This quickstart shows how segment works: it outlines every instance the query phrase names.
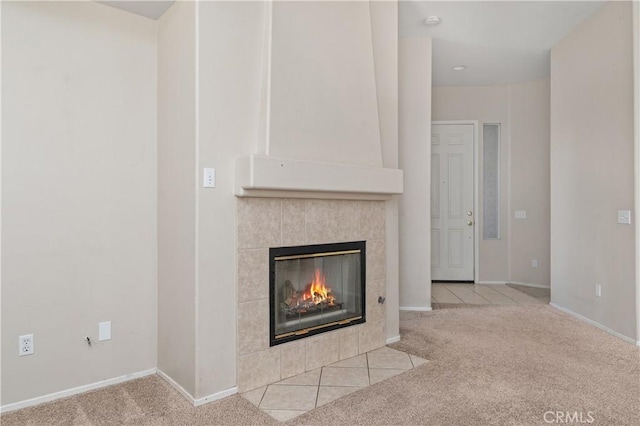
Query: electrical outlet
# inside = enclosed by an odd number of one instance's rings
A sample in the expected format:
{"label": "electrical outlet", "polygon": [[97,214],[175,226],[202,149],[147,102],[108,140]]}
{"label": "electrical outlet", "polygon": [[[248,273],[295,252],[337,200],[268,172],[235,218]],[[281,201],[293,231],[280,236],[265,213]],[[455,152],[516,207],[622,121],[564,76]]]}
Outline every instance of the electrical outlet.
{"label": "electrical outlet", "polygon": [[622,224],[631,224],[631,211],[629,210],[620,210],[616,213],[618,214],[617,221],[617,223]]}
{"label": "electrical outlet", "polygon": [[601,284],[596,284],[596,297],[601,297],[602,293],[602,288]]}
{"label": "electrical outlet", "polygon": [[538,266],[538,260],[536,259],[532,259],[531,266],[535,268],[539,267]]}
{"label": "electrical outlet", "polygon": [[27,335],[23,335],[19,336],[19,356],[24,356],[34,354],[34,334],[29,334]]}

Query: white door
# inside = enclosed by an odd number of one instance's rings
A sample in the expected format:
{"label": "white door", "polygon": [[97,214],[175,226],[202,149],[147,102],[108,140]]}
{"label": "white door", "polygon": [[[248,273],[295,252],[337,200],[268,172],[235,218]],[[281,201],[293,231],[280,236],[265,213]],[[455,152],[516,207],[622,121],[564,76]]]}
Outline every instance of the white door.
{"label": "white door", "polygon": [[432,129],[431,188],[431,250],[432,280],[474,281],[474,227],[475,223],[474,200],[474,128],[472,124],[433,124]]}

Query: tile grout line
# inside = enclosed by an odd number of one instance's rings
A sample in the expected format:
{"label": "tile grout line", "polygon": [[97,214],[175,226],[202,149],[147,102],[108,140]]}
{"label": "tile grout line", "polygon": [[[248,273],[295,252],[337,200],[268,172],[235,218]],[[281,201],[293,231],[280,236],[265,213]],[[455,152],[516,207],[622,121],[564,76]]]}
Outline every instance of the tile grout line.
{"label": "tile grout line", "polygon": [[322,376],[323,371],[325,367],[321,367],[321,369],[317,386],[316,394],[316,398],[314,406],[314,408],[318,408],[317,407],[319,396],[319,392]]}
{"label": "tile grout line", "polygon": [[514,302],[516,305],[520,305],[520,302],[499,291],[494,288],[490,287],[492,290]]}
{"label": "tile grout line", "polygon": [[[476,294],[480,297],[486,300],[488,300],[490,304],[495,305],[499,305],[499,304],[492,301],[485,296],[478,292],[473,289],[471,289],[472,292]],[[490,288],[491,290],[500,294],[500,293],[495,290]],[[475,289],[475,285],[474,283],[474,287]]]}
{"label": "tile grout line", "polygon": [[[444,285],[440,284],[435,284],[439,286],[438,289],[442,289],[446,290],[449,293],[455,298],[461,302],[453,302],[456,303],[460,303],[464,304],[467,302],[465,302],[448,288]],[[432,298],[433,296],[435,300],[436,299],[437,303],[452,303],[450,302],[441,302],[437,301],[437,298],[434,297],[432,292]]]}
{"label": "tile grout line", "polygon": [[365,354],[367,362],[367,366],[368,380],[369,383],[368,386],[371,386],[370,370],[368,358],[368,353],[370,352],[365,353]]}
{"label": "tile grout line", "polygon": [[462,298],[458,296],[445,284],[442,288],[443,288],[447,291],[455,298],[459,300],[462,304],[466,304],[466,303]]}
{"label": "tile grout line", "polygon": [[[493,304],[493,303],[471,289],[465,289],[465,290],[469,291],[473,294],[480,297],[480,298],[485,300],[489,304]],[[454,295],[455,296],[462,300],[463,304],[473,304],[475,305],[477,303],[469,303],[463,300],[462,296],[460,296],[456,295],[453,291],[449,289]]]}
{"label": "tile grout line", "polygon": [[489,289],[499,295],[503,297],[505,297],[510,300],[516,304],[518,304],[518,303],[515,299],[511,298],[505,294],[504,294],[492,287],[486,287]]}
{"label": "tile grout line", "polygon": [[260,406],[268,389],[270,385],[267,385],[265,388],[265,389],[262,395],[258,404],[258,408],[260,408]]}
{"label": "tile grout line", "polygon": [[269,385],[267,386],[286,386],[295,387],[293,386],[300,387],[307,387],[320,386],[318,385],[314,385],[296,384],[285,384],[276,382]]}
{"label": "tile grout line", "polygon": [[[523,305],[525,304],[513,298],[508,296],[507,294],[496,289],[493,290],[500,292],[499,293],[512,300],[518,305]],[[505,288],[508,288],[517,292],[523,294],[527,296],[526,293],[520,292],[519,290],[515,289],[512,288],[505,285]]]}
{"label": "tile grout line", "polygon": [[482,294],[475,292],[471,287],[470,291],[474,294],[488,302],[489,304],[494,305],[496,304],[494,303],[481,295]]}

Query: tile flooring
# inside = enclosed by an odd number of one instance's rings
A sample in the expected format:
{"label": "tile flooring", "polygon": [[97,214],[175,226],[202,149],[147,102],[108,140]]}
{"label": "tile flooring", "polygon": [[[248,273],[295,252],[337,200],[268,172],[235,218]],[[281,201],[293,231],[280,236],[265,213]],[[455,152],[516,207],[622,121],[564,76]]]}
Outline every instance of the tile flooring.
{"label": "tile flooring", "polygon": [[545,304],[549,304],[549,289],[527,287],[519,285],[509,284],[483,284],[461,283],[434,283],[432,286],[432,308],[437,309],[447,307],[461,307],[480,304],[485,305],[524,305]]}
{"label": "tile flooring", "polygon": [[354,357],[257,389],[241,394],[249,401],[279,421],[285,421],[346,395],[407,371],[429,361],[388,347],[384,347],[379,349]]}
{"label": "tile flooring", "polygon": [[[242,396],[277,420],[286,421],[339,398],[424,364],[429,361],[388,347],[384,347],[379,349],[292,377],[288,379],[244,393]],[[528,305],[549,303],[549,290],[509,284],[505,285],[454,283],[434,283],[432,287],[432,305],[434,309],[449,307],[461,307],[477,305]]]}

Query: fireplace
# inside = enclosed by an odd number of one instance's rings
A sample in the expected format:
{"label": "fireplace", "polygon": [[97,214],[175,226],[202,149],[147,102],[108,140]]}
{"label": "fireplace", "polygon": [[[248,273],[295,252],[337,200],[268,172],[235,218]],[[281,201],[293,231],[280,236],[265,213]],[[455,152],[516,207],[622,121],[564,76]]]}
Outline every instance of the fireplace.
{"label": "fireplace", "polygon": [[366,266],[365,261],[366,245],[365,241],[273,248],[269,249],[270,263],[270,286],[269,290],[270,314],[270,347],[320,333],[365,322],[365,276]]}

